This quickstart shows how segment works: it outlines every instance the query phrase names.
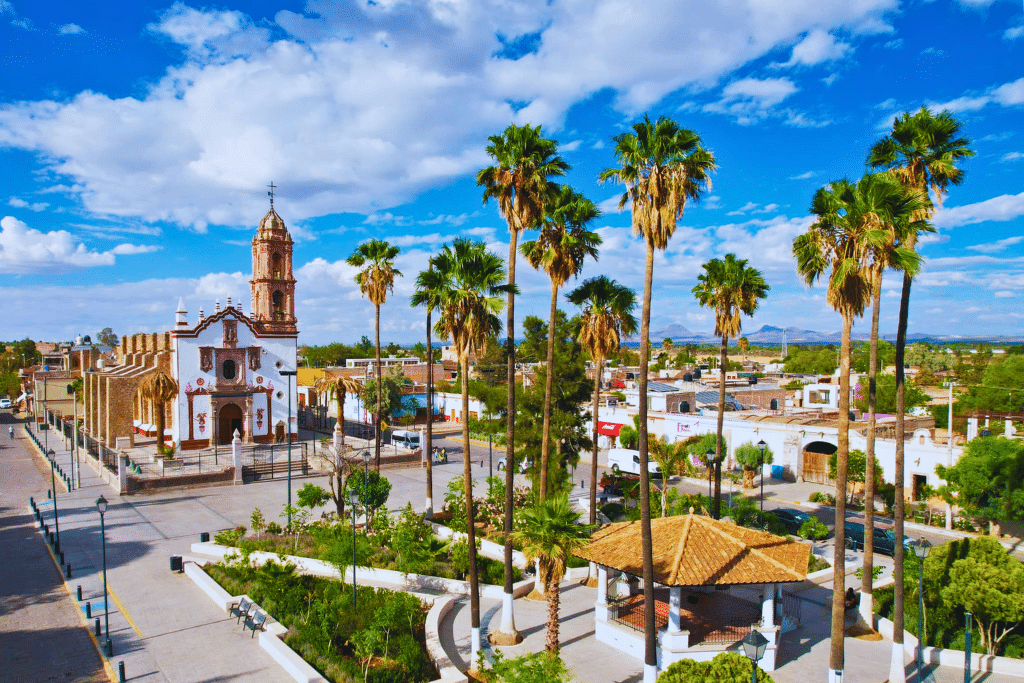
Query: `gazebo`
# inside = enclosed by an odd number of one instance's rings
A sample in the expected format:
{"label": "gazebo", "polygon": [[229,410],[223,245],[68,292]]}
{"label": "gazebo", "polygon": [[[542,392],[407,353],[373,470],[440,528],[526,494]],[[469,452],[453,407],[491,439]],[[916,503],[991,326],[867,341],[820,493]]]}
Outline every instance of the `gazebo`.
{"label": "gazebo", "polygon": [[[775,670],[782,619],[782,584],[802,582],[806,578],[810,545],[755,530],[693,513],[651,520],[658,637],[658,669],[685,658],[706,661],[723,651],[739,649],[742,638],[756,628],[769,642],[760,666],[767,671]],[[577,554],[598,565],[598,592],[595,607],[595,638],[642,660],[644,651],[644,601],[638,585],[642,574],[641,529],[639,521],[610,524],[595,532],[589,545]],[[761,587],[760,605],[730,594],[731,586]]]}

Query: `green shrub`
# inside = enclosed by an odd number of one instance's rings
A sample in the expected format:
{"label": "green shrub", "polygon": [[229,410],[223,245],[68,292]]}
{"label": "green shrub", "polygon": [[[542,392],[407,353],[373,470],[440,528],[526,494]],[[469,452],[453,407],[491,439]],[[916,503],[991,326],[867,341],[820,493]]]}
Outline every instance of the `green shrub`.
{"label": "green shrub", "polygon": [[820,522],[816,517],[812,516],[811,518],[802,524],[797,534],[803,538],[813,540],[822,540],[827,538],[829,531],[827,525]]}
{"label": "green shrub", "polygon": [[244,535],[246,530],[244,526],[240,526],[233,529],[228,529],[218,532],[214,537],[214,542],[220,545],[231,546],[231,547],[235,546]]}
{"label": "green shrub", "polygon": [[[752,668],[751,661],[740,653],[726,652],[716,655],[710,662],[699,662],[688,659],[681,660],[670,665],[657,679],[657,683],[745,683],[752,680]],[[756,680],[760,683],[774,683],[770,675],[758,667]]]}
{"label": "green shrub", "polygon": [[603,514],[604,514],[613,522],[617,521],[625,512],[625,507],[620,503],[614,502],[616,503],[608,503],[600,508]]}

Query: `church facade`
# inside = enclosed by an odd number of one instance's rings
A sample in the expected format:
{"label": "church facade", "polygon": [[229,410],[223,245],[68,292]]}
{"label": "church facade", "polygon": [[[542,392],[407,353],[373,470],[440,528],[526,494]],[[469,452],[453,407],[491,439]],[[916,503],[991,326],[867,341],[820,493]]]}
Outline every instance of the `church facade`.
{"label": "church facade", "polygon": [[137,434],[155,435],[155,411],[162,409],[140,391],[147,377],[163,371],[178,384],[178,395],[162,407],[166,423],[164,443],[189,450],[230,443],[236,430],[244,443],[278,443],[297,434],[297,392],[294,380],[279,373],[296,369],[298,333],[295,312],[295,281],[292,268],[293,242],[283,221],[272,207],[259,223],[252,245],[251,311],[248,315],[229,297],[223,309],[218,301],[209,317],[200,309],[194,323],[190,323],[183,302],[179,302],[174,328],[167,333],[124,336],[116,366],[90,369],[86,372],[85,427],[98,440],[113,448],[118,437],[129,437],[133,443]]}

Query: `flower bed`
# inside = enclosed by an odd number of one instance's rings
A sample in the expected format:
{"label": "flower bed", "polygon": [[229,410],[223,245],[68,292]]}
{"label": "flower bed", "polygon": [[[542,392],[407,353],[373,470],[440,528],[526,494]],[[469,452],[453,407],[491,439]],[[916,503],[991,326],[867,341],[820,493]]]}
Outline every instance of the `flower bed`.
{"label": "flower bed", "polygon": [[269,562],[257,568],[243,561],[206,566],[206,572],[230,594],[249,596],[289,630],[283,637],[284,642],[332,682],[345,683],[354,680],[365,680],[369,683],[423,682],[437,679],[437,674],[426,651],[424,625],[428,608],[415,597],[406,593],[360,586],[354,602],[351,587],[337,581],[297,574],[294,565]]}

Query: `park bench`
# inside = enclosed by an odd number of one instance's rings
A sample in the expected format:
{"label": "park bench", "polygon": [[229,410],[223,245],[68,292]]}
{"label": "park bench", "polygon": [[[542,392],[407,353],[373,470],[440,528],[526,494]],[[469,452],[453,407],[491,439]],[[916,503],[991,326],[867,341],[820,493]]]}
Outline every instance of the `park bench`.
{"label": "park bench", "polygon": [[242,598],[240,602],[234,603],[233,602],[229,610],[229,615],[237,614],[236,624],[240,622],[243,617],[248,618],[249,613],[253,606],[252,602],[246,598]]}
{"label": "park bench", "polygon": [[261,631],[265,630],[265,624],[267,617],[265,613],[257,611],[250,616],[247,617],[243,623],[243,633],[246,628],[250,628],[252,631],[252,638],[257,630]]}

